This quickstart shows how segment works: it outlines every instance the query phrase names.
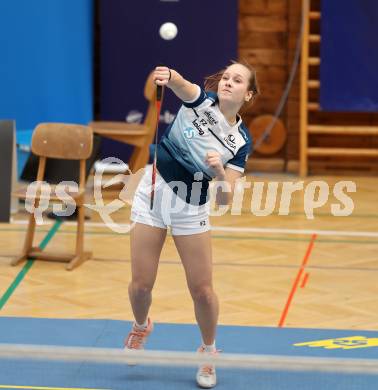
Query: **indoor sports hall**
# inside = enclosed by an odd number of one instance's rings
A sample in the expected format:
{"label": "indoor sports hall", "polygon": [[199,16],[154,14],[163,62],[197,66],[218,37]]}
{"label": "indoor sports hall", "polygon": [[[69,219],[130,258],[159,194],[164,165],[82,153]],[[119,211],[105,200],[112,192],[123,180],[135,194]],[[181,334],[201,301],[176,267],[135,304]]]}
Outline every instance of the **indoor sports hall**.
{"label": "indoor sports hall", "polygon": [[0,364],[0,389],[53,390],[142,390],[214,388],[228,390],[374,390],[378,388],[378,100],[377,1],[346,0],[138,0],[15,0],[0,2]]}

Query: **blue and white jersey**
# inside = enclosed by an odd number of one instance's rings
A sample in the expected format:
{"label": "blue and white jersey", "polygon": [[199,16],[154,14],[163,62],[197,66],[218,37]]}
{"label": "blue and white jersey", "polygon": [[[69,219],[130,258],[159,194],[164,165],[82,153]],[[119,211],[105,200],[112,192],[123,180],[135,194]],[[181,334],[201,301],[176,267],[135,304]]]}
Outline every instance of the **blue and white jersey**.
{"label": "blue and white jersey", "polygon": [[[206,184],[204,189],[208,189],[208,181],[215,177],[215,173],[205,162],[207,153],[212,150],[219,153],[224,166],[243,172],[246,162],[251,151],[252,142],[248,129],[243,123],[239,116],[236,124],[231,126],[227,121],[219,108],[217,94],[204,91],[198,87],[198,96],[193,102],[184,102],[177,114],[175,120],[167,129],[158,147],[157,165],[159,172],[166,182],[177,181],[183,181],[189,185],[194,182],[195,174],[202,173],[202,181]],[[200,204],[206,202],[202,196]]]}

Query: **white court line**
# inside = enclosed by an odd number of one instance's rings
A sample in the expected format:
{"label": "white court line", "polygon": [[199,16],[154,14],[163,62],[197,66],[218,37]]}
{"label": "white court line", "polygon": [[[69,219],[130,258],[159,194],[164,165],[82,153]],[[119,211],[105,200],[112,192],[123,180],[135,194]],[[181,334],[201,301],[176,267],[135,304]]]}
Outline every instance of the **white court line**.
{"label": "white court line", "polygon": [[52,346],[0,344],[0,358],[30,360],[34,362],[37,360],[75,362],[114,364],[142,364],[164,366],[196,366],[204,364],[215,364],[219,367],[223,367],[231,369],[250,369],[308,372],[330,372],[339,373],[378,374],[378,359],[368,358],[363,359],[298,356],[231,354],[227,353],[216,355],[209,355],[187,352],[130,350],[109,348],[71,347]]}
{"label": "white court line", "polygon": [[[253,228],[243,227],[212,226],[211,230],[214,231],[248,233],[273,234],[307,235],[332,236],[359,237],[363,237],[378,238],[378,232],[366,231],[354,231],[332,230],[322,230],[300,229],[272,228],[263,228],[255,227]],[[113,227],[129,228],[130,224],[105,224],[101,222],[85,222],[85,226],[90,227],[107,227],[110,229]],[[12,224],[26,225],[29,222],[26,220],[11,220]],[[64,223],[65,226],[76,226],[76,222],[69,221]],[[50,222],[43,223],[42,226],[52,225],[54,223],[49,221]]]}
{"label": "white court line", "polygon": [[332,230],[316,230],[304,229],[266,228],[244,228],[224,227],[220,227],[212,226],[212,230],[215,231],[241,232],[258,233],[267,233],[290,234],[296,235],[300,234],[311,235],[336,236],[362,237],[371,237],[378,238],[378,232],[362,231],[354,231]]}

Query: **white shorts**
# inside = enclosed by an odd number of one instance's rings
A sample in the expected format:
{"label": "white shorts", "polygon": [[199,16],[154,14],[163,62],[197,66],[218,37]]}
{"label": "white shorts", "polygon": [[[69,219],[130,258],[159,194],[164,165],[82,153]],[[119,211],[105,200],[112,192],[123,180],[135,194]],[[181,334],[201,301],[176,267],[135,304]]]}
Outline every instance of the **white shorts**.
{"label": "white shorts", "polygon": [[166,229],[170,226],[172,235],[189,235],[201,233],[210,230],[209,217],[210,208],[209,202],[203,205],[197,206],[189,204],[177,196],[158,172],[156,176],[154,202],[154,208],[150,210],[151,178],[152,167],[148,166],[138,186],[132,203],[131,216],[131,220],[135,222]]}

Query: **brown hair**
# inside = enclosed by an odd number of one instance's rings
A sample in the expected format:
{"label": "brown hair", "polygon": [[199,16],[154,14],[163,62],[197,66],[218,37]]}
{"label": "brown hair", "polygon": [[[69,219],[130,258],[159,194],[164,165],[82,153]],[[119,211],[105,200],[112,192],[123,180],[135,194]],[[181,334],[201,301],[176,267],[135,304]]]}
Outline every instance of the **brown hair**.
{"label": "brown hair", "polygon": [[[249,70],[251,75],[249,80],[248,91],[252,91],[252,97],[250,101],[244,103],[241,109],[242,112],[246,112],[248,108],[252,105],[256,97],[260,94],[260,90],[259,85],[257,79],[256,71],[245,59],[240,61],[231,61],[230,65],[235,64],[239,64],[245,66]],[[227,68],[227,66],[216,73],[212,75],[205,77],[204,87],[206,91],[217,92],[218,88],[218,84]]]}

